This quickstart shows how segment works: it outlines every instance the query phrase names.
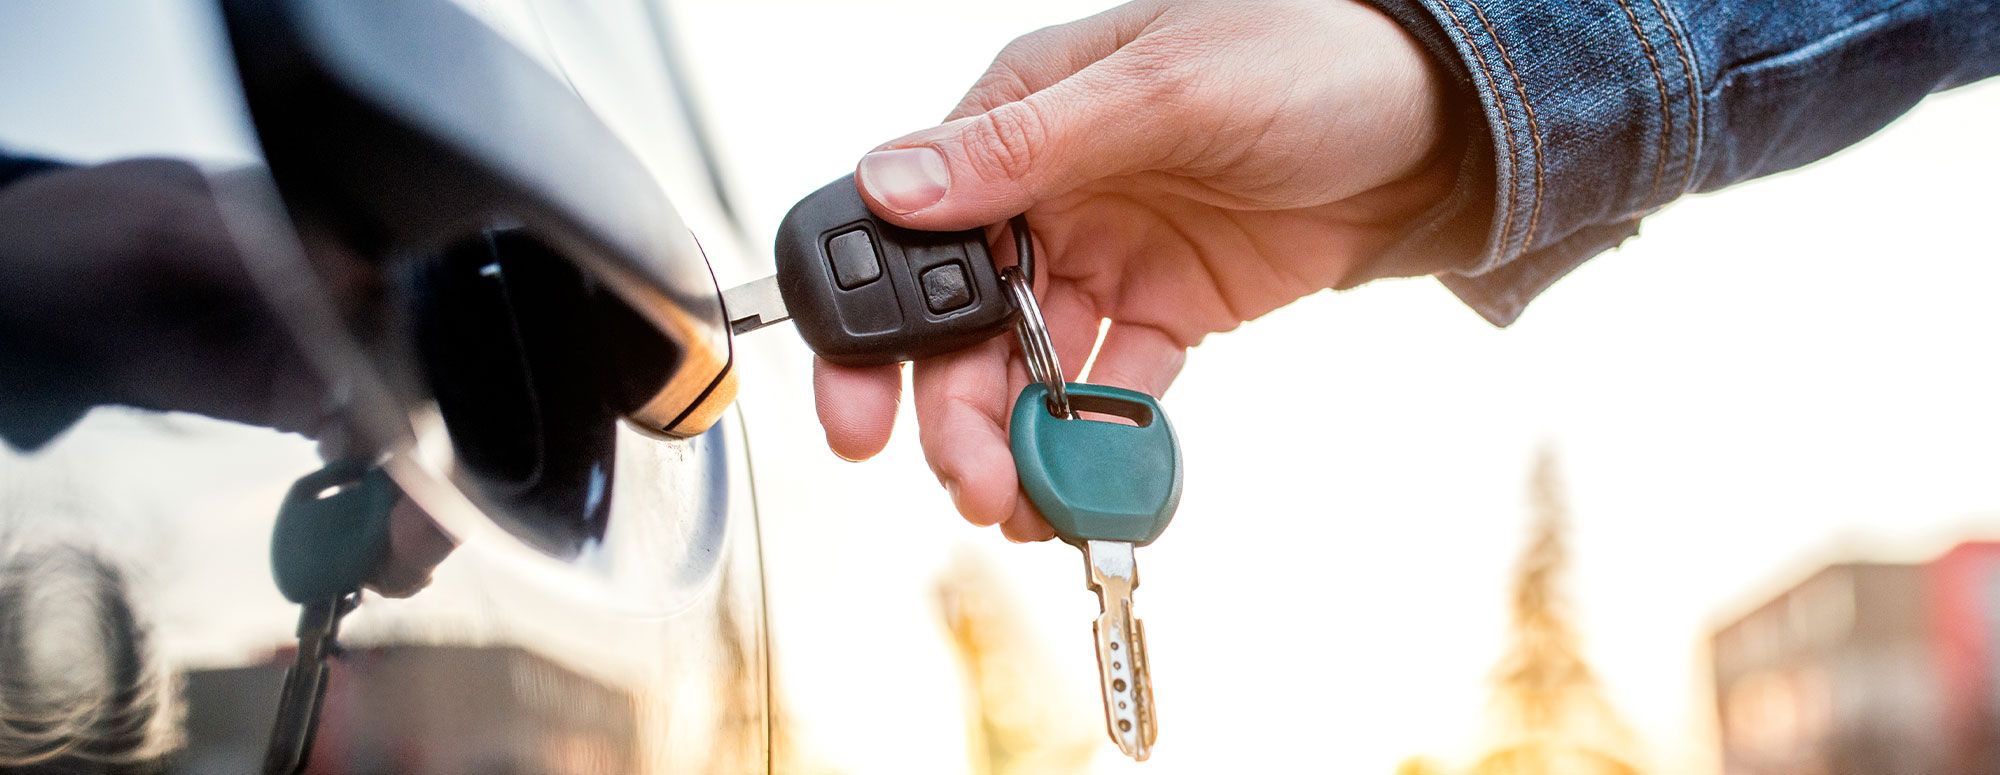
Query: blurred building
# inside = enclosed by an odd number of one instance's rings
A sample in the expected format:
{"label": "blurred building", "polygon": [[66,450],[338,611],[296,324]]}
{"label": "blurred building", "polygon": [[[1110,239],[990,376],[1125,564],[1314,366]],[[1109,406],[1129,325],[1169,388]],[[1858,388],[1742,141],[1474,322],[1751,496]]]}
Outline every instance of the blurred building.
{"label": "blurred building", "polygon": [[2000,775],[2000,747],[1996,747],[1996,710],[2000,710],[2000,649],[2000,543],[1966,543],[1925,564],[1846,563],[1828,566],[1716,632],[1711,643],[1725,775]]}
{"label": "blurred building", "polygon": [[[393,773],[622,775],[638,771],[635,701],[631,695],[517,647],[403,646],[351,649],[335,660],[308,773]],[[185,679],[190,746],[176,757],[174,773],[255,772],[261,764],[287,659],[266,664],[190,672]]]}

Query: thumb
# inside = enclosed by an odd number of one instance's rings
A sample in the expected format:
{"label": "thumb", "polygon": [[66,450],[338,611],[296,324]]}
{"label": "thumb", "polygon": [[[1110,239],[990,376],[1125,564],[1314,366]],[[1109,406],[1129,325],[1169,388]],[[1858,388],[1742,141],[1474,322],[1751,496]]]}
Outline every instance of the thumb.
{"label": "thumb", "polygon": [[1157,74],[1123,66],[1115,54],[1047,88],[1016,101],[893,141],[863,157],[856,170],[858,189],[873,211],[887,220],[910,228],[938,231],[970,229],[998,223],[1035,205],[1098,179],[1157,167],[1171,138],[1183,130],[1153,107]]}

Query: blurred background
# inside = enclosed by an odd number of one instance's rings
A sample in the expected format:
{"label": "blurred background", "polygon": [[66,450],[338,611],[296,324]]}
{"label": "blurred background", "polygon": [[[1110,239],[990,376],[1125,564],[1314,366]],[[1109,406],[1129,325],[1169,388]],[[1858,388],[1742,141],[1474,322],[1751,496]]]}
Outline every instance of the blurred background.
{"label": "blurred background", "polygon": [[[1096,610],[1077,551],[1059,543],[1017,545],[958,520],[923,462],[907,410],[887,452],[864,464],[842,463],[824,450],[811,406],[809,352],[776,328],[743,341],[743,414],[757,482],[769,625],[774,771],[792,773],[950,773],[1305,771],[1347,773],[1976,773],[1995,766],[2000,689],[2000,493],[2000,305],[1993,180],[2000,176],[2000,83],[1935,96],[1875,139],[1807,169],[1676,204],[1647,220],[1642,235],[1563,280],[1508,330],[1492,329],[1431,280],[1392,281],[1308,298],[1202,345],[1164,400],[1183,442],[1188,478],[1175,528],[1142,553],[1138,612],[1145,619],[1162,732],[1151,762],[1124,761],[1103,734],[1089,629]],[[938,121],[1010,38],[1106,7],[1034,0],[982,4],[905,0],[676,0],[665,7],[741,230],[711,213],[683,213],[703,241],[738,244],[715,271],[725,286],[769,271],[771,234],[793,201],[850,169],[874,145]],[[100,412],[95,430],[43,459],[0,458],[13,512],[103,523],[133,542],[170,541],[151,515],[218,509],[224,492],[268,497],[310,463],[310,448],[220,458],[244,486],[148,479],[148,456],[176,454],[143,416]],[[128,139],[163,127],[36,123],[68,98],[57,84],[13,77],[0,106],[0,142],[88,159],[159,150],[225,160],[246,158],[243,127],[196,127],[164,147]],[[482,589],[506,573],[468,552],[439,569],[443,589]],[[181,101],[169,74],[134,80],[128,58],[90,83],[131,83],[130,100]],[[59,61],[45,34],[0,24],[0,48],[22,61]],[[212,599],[188,592],[140,614],[201,622]],[[281,599],[259,589],[262,633],[281,639],[292,623]],[[702,182],[668,158],[660,177],[674,194]],[[54,481],[119,482],[32,500]],[[163,648],[200,663],[204,644],[186,637]],[[179,15],[128,17],[137,37]],[[239,431],[174,417],[214,439]],[[619,123],[629,143],[643,144],[643,120]],[[464,2],[499,17],[515,3]],[[213,550],[186,538],[181,555]]]}
{"label": "blurred background", "polygon": [[[1565,573],[1549,581],[1596,704],[1575,745],[1605,748],[1640,772],[1721,773],[1766,773],[1975,771],[1925,768],[1917,751],[1944,751],[1971,707],[1992,707],[1993,652],[1980,646],[2000,621],[1993,569],[1967,569],[1934,586],[1952,557],[1991,557],[1978,541],[2000,537],[2000,306],[2000,243],[1993,239],[2000,83],[1934,97],[1879,136],[1811,168],[1677,204],[1647,219],[1642,235],[1564,280],[1509,330],[1493,330],[1428,279],[1311,297],[1198,347],[1166,399],[1189,460],[1186,495],[1172,531],[1140,554],[1138,603],[1150,638],[1162,731],[1154,760],[1135,766],[1096,744],[1097,771],[1461,771],[1520,741],[1518,585],[1533,531],[1532,474],[1541,454],[1568,508]],[[1011,37],[1108,7],[1068,2],[761,2],[679,3],[701,95],[760,247],[791,203],[876,145],[937,122]],[[1048,685],[1011,684],[1050,713],[1049,729],[1097,736],[1087,625],[1095,607],[1067,545],[1012,545],[958,521],[922,465],[908,412],[889,450],[873,462],[823,467],[870,493],[908,493],[908,504],[839,496],[803,528],[792,509],[767,509],[774,602],[793,573],[835,573],[874,602],[903,597],[954,557],[977,557],[991,587],[1027,619]],[[927,771],[961,744],[918,719],[817,710],[874,694],[913,660],[887,647],[813,649],[779,655],[799,689],[794,734],[831,771]],[[810,404],[758,408],[763,422],[810,423]],[[1865,764],[1827,769],[1845,745],[1873,745]],[[807,618],[773,609],[778,634]],[[865,603],[851,598],[835,615],[852,618]]]}
{"label": "blurred background", "polygon": [[[1135,766],[1098,744],[1095,770],[1391,772],[1420,756],[1433,771],[1459,772],[1521,738],[1508,709],[1520,639],[1517,591],[1533,532],[1536,456],[1559,475],[1568,571],[1549,582],[1592,683],[1597,724],[1623,729],[1610,752],[1640,772],[1719,773],[1751,773],[1980,771],[1927,764],[1976,708],[1993,709],[2000,596],[1982,539],[2000,538],[2000,242],[1994,239],[2000,83],[1935,96],[1885,132],[1817,166],[1673,205],[1647,220],[1640,236],[1562,281],[1508,330],[1491,329],[1431,280],[1396,281],[1308,298],[1198,347],[1166,400],[1187,454],[1186,496],[1172,531],[1139,554],[1143,583],[1135,600],[1147,624],[1162,730],[1154,760]],[[1110,4],[741,1],[681,4],[692,70],[759,246],[791,203],[875,145],[938,121],[1010,38]],[[869,597],[832,606],[843,619],[903,596],[954,557],[975,556],[1022,617],[1048,684],[1018,688],[1009,702],[1053,708],[1049,727],[1097,736],[1087,623],[1095,610],[1073,549],[1057,544],[1016,546],[959,522],[923,467],[907,412],[888,453],[861,466],[822,462],[813,469],[857,485],[852,496],[810,496],[817,509],[766,508],[773,596],[839,579]],[[821,712],[872,694],[912,669],[909,655],[875,645],[855,653],[820,647],[780,655],[797,687],[795,731],[831,772],[933,771],[958,744],[944,719]],[[811,423],[808,404],[753,404],[761,423]],[[1871,746],[1872,756],[1830,768],[1844,746]],[[811,617],[773,611],[778,634]],[[1577,745],[1612,745],[1585,724]],[[1608,771],[1492,767],[1487,772]]]}

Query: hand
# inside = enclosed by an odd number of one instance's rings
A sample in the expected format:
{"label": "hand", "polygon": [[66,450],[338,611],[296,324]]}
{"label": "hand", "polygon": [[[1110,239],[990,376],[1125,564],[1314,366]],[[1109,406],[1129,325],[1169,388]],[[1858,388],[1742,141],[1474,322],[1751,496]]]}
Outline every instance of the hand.
{"label": "hand", "polygon": [[432,517],[407,496],[398,500],[390,512],[389,547],[381,562],[370,575],[363,587],[387,597],[400,598],[411,597],[429,586],[433,572],[456,549],[456,544],[436,523]]}
{"label": "hand", "polygon": [[[1366,6],[1344,0],[1139,0],[1087,19],[1030,33],[1007,46],[942,125],[889,142],[863,158],[856,173],[861,195],[885,219],[917,229],[955,230],[996,224],[1021,211],[1030,213],[1037,243],[1037,293],[1065,371],[1074,380],[1095,345],[1099,347],[1088,381],[1161,394],[1181,369],[1187,350],[1209,333],[1224,331],[1318,290],[1348,284],[1404,223],[1444,194],[1452,173],[1439,151],[1443,113],[1441,80],[1416,42],[1391,20]],[[923,449],[956,508],[976,525],[998,524],[1016,541],[1047,539],[1052,531],[1019,491],[1004,426],[1012,400],[1028,379],[1010,335],[916,365],[913,381]],[[850,368],[816,363],[818,409],[831,449],[847,459],[867,459],[886,444],[900,397],[901,375],[896,367]]]}
{"label": "hand", "polygon": [[[0,360],[19,357],[34,364],[35,384],[76,409],[114,403],[152,409],[186,411],[315,437],[326,460],[345,456],[348,431],[324,409],[323,388],[286,329],[267,307],[237,250],[207,176],[186,163],[163,159],[141,159],[49,172],[0,189],[0,265],[8,269],[0,288]],[[387,596],[406,597],[422,589],[454,546],[426,513],[405,497],[391,510],[390,549],[366,586]],[[0,362],[0,368],[21,368],[21,364]]]}
{"label": "hand", "polygon": [[0,284],[0,355],[26,375],[35,399],[83,408],[99,403],[184,411],[311,435],[326,419],[320,408],[320,386],[279,320],[268,309],[241,258],[204,174],[189,164],[165,159],[140,159],[43,173],[0,189],[0,264],[7,267],[7,281]]}

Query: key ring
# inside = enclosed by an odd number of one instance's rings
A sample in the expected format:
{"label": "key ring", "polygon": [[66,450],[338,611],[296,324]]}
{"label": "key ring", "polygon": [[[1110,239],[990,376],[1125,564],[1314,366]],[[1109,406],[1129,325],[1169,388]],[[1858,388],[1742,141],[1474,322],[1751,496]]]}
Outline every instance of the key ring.
{"label": "key ring", "polygon": [[1017,259],[1016,266],[1030,284],[1030,289],[1035,278],[1035,257],[1027,217],[1024,213],[1012,217],[1008,223],[1016,247]]}
{"label": "key ring", "polygon": [[1016,271],[1013,266],[1001,270],[1000,277],[1007,285],[1010,294],[1020,314],[1016,322],[1016,331],[1025,361],[1032,378],[1047,386],[1049,410],[1058,417],[1068,417],[1072,415],[1063,381],[1063,373],[1039,306],[1022,273]]}
{"label": "key ring", "polygon": [[1016,323],[1016,332],[1024,358],[1032,378],[1042,383],[1047,389],[1048,408],[1055,416],[1067,418],[1074,416],[1065,387],[1064,374],[1038,302],[1033,293],[1031,283],[1034,266],[1033,250],[1025,216],[1021,215],[1010,220],[1017,250],[1017,264],[1000,270],[1000,279],[1005,284],[1019,314]]}

